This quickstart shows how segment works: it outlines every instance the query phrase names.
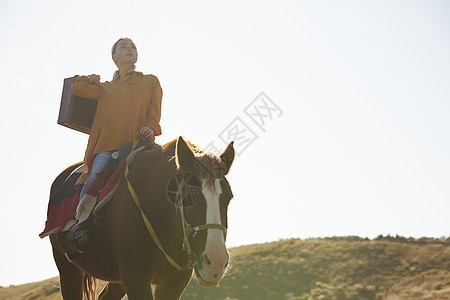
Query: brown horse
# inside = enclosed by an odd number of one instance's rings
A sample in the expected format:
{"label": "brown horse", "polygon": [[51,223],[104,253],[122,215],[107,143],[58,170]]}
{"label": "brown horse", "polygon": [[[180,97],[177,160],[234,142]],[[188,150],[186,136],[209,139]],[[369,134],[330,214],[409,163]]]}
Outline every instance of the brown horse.
{"label": "brown horse", "polygon": [[[227,222],[227,208],[232,196],[231,188],[225,177],[229,170],[234,159],[233,143],[231,142],[219,157],[206,152],[179,137],[158,149],[146,150],[140,153],[130,165],[128,179],[135,191],[143,213],[149,220],[163,249],[162,251],[150,234],[141,216],[141,212],[132,197],[126,179],[123,174],[115,194],[108,204],[102,209],[103,217],[99,225],[89,232],[88,241],[88,250],[72,262],[68,260],[65,254],[68,248],[65,240],[66,232],[61,232],[50,236],[55,261],[60,274],[61,292],[64,299],[82,299],[83,294],[89,299],[95,298],[96,278],[110,282],[100,294],[99,299],[121,299],[126,293],[129,299],[151,299],[164,300],[179,299],[190,281],[194,270],[199,284],[206,286],[216,286],[223,276],[228,266],[229,254],[225,245]],[[57,191],[67,177],[78,165],[74,165],[61,173],[54,182],[51,189],[51,196]],[[163,252],[176,262],[172,265]]]}

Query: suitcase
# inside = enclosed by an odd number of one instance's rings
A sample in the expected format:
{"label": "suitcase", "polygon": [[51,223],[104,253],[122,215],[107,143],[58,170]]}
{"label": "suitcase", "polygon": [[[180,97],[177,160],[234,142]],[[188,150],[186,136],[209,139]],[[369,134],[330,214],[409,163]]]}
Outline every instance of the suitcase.
{"label": "suitcase", "polygon": [[89,134],[95,115],[97,107],[97,101],[91,99],[79,97],[71,94],[71,88],[74,82],[75,77],[65,78],[63,88],[60,108],[59,115],[57,123],[59,124],[78,131]]}

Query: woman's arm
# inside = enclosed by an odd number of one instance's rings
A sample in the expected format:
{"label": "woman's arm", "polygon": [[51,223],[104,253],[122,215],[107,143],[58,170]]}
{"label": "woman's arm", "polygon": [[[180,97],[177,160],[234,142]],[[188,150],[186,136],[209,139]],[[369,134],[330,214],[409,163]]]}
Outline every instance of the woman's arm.
{"label": "woman's arm", "polygon": [[161,128],[159,124],[161,116],[161,109],[162,97],[163,93],[158,79],[155,75],[154,78],[151,89],[151,95],[150,104],[148,108],[147,114],[146,127],[150,128],[154,130],[154,136],[157,136],[161,134]]}
{"label": "woman's arm", "polygon": [[96,100],[98,100],[99,96],[99,91],[100,87],[95,83],[99,83],[100,79],[101,78],[97,75],[89,75],[89,77],[87,76],[80,76],[76,77],[71,89],[73,95],[80,96],[78,97],[88,98]]}

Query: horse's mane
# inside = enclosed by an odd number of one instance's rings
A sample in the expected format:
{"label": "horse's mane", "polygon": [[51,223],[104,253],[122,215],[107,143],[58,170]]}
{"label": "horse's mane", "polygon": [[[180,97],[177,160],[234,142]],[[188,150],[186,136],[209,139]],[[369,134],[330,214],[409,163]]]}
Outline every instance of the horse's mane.
{"label": "horse's mane", "polygon": [[[189,140],[185,140],[187,144],[193,153],[195,159],[197,163],[195,169],[195,173],[194,175],[198,178],[202,178],[206,179],[207,185],[213,186],[215,178],[220,178],[224,176],[225,166],[220,157],[216,156],[209,152],[207,152],[199,146],[195,144]],[[176,139],[174,139],[162,147],[167,150],[163,151],[172,155],[173,155],[169,160],[175,159]],[[181,166],[177,165],[177,170]]]}

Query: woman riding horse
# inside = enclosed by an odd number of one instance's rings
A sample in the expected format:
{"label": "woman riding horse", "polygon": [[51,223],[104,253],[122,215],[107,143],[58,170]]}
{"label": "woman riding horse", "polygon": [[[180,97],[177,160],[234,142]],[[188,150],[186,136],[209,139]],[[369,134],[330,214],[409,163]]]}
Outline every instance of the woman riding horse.
{"label": "woman riding horse", "polygon": [[77,96],[98,100],[98,106],[91,130],[85,155],[84,162],[88,170],[80,178],[76,184],[84,183],[80,196],[80,200],[77,210],[78,224],[69,233],[68,237],[71,241],[71,249],[79,253],[84,252],[83,246],[87,240],[87,227],[83,227],[83,222],[87,219],[96,202],[98,190],[88,191],[91,184],[98,178],[97,174],[101,172],[107,165],[112,154],[123,145],[134,141],[140,135],[153,142],[154,137],[161,134],[160,120],[161,110],[162,90],[157,77],[153,75],[144,75],[140,72],[134,71],[138,56],[136,46],[130,38],[121,38],[112,46],[112,58],[118,69],[115,73],[111,82],[101,83],[99,75],[80,76],[76,78],[72,88],[72,93]]}
{"label": "woman riding horse", "polygon": [[[160,147],[146,148],[131,160],[132,154],[127,158],[126,171],[121,176],[114,194],[101,209],[102,219],[95,221],[88,240],[79,245],[73,237],[86,235],[82,225],[96,203],[97,192],[90,184],[95,181],[97,174],[104,168],[112,153],[123,145],[137,140],[140,134],[151,140],[161,133],[160,120],[162,92],[158,79],[152,75],[145,75],[135,71],[137,52],[134,43],[129,39],[121,39],[113,45],[112,56],[118,68],[112,81],[101,83],[98,75],[79,76],[72,87],[72,93],[79,96],[98,100],[98,107],[91,131],[84,161],[89,170],[77,183],[86,181],[82,191],[84,195],[77,209],[79,223],[69,235],[65,232],[54,233],[50,235],[54,258],[60,274],[61,294],[65,300],[70,299],[95,299],[96,277],[109,282],[100,295],[99,299],[121,299],[126,293],[129,299],[175,300],[180,298],[195,270],[198,283],[205,286],[216,286],[226,271],[230,259],[225,244],[227,225],[227,209],[232,196],[231,188],[225,177],[234,159],[234,151],[232,141],[219,157],[204,152],[198,147],[186,142],[180,137]],[[64,170],[52,183],[51,197],[57,192],[70,175],[81,164],[77,164]],[[75,249],[81,252],[88,250],[74,260],[70,260],[67,236],[72,237]]]}

